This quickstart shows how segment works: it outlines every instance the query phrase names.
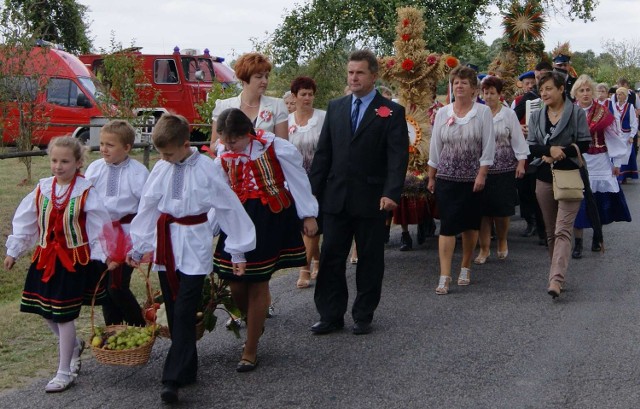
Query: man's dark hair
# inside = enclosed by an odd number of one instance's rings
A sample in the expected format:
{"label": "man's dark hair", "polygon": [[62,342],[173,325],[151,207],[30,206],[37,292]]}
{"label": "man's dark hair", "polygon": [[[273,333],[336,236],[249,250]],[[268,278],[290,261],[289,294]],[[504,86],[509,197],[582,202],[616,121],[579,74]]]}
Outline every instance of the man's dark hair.
{"label": "man's dark hair", "polygon": [[535,65],[534,71],[535,70],[538,71],[548,70],[546,71],[552,71],[553,69],[552,65],[548,62],[546,61],[542,61]]}
{"label": "man's dark hair", "polygon": [[362,50],[358,50],[351,53],[349,57],[349,61],[367,61],[369,68],[370,72],[377,75],[378,69],[378,62],[377,58],[373,52],[367,49]]}

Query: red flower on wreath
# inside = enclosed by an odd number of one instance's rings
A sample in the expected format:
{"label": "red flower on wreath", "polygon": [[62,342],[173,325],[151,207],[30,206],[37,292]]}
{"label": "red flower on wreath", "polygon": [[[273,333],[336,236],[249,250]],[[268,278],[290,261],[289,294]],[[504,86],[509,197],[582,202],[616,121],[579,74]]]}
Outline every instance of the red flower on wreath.
{"label": "red flower on wreath", "polygon": [[388,107],[383,105],[376,109],[375,108],[376,115],[382,117],[382,118],[386,118],[392,115],[393,111],[389,108]]}
{"label": "red flower on wreath", "polygon": [[403,25],[403,27],[405,27],[409,26],[410,22],[409,19],[404,19],[402,23]]}
{"label": "red flower on wreath", "polygon": [[407,58],[402,63],[402,69],[406,71],[410,71],[414,68],[415,64],[411,59]]}
{"label": "red flower on wreath", "polygon": [[404,40],[405,42],[410,40],[411,38],[410,34],[402,34],[401,38],[402,38],[403,42]]}
{"label": "red flower on wreath", "polygon": [[446,59],[446,64],[449,68],[453,68],[457,66],[459,63],[458,59],[454,57],[451,56]]}
{"label": "red flower on wreath", "polygon": [[387,61],[386,66],[388,69],[392,68],[395,64],[395,60],[393,59],[391,59]]}
{"label": "red flower on wreath", "polygon": [[429,55],[426,60],[427,64],[430,65],[434,65],[437,61],[437,57],[434,55]]}

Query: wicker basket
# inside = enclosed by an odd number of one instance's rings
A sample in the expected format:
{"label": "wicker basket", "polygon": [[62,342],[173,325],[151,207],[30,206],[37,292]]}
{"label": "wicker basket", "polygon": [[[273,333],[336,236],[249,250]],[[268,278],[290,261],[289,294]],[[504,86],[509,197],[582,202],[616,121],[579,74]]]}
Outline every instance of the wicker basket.
{"label": "wicker basket", "polygon": [[[100,363],[109,365],[130,366],[144,365],[148,362],[152,348],[154,344],[156,336],[155,324],[152,324],[154,328],[151,337],[147,343],[135,348],[120,350],[112,350],[99,348],[92,345],[90,346],[96,359]],[[95,310],[95,300],[99,285],[109,271],[105,270],[102,274],[95,291],[92,299],[91,310],[91,327],[92,339],[95,334],[94,316]],[[127,325],[112,325],[106,327],[104,333],[108,335],[112,335],[127,328]],[[145,277],[147,281],[147,288],[150,288],[148,275],[149,271]]]}

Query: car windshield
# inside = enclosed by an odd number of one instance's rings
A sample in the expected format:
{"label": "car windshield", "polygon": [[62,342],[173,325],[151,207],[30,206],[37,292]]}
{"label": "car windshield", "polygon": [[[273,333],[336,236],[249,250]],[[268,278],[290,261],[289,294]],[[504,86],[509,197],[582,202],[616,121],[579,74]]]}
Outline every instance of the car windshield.
{"label": "car windshield", "polygon": [[103,98],[105,94],[101,83],[97,79],[90,77],[78,77],[84,89],[96,100]]}

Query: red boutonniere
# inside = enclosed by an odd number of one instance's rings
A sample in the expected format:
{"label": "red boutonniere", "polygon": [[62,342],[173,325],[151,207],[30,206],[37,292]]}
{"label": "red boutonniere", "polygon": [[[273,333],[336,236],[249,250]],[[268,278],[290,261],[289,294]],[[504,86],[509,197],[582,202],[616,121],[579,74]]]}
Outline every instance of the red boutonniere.
{"label": "red boutonniere", "polygon": [[296,132],[297,128],[296,125],[293,125],[288,128],[288,134],[290,135]]}
{"label": "red boutonniere", "polygon": [[447,121],[446,123],[448,127],[449,126],[450,126],[454,124],[455,122],[455,117],[453,114]]}
{"label": "red boutonniere", "polygon": [[377,109],[375,109],[376,115],[383,118],[386,118],[392,115],[393,111],[387,107],[385,106],[381,106]]}
{"label": "red boutonniere", "polygon": [[262,120],[266,122],[270,121],[273,115],[271,111],[265,110],[261,112],[260,112],[259,116]]}

